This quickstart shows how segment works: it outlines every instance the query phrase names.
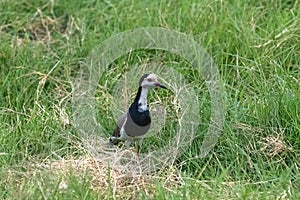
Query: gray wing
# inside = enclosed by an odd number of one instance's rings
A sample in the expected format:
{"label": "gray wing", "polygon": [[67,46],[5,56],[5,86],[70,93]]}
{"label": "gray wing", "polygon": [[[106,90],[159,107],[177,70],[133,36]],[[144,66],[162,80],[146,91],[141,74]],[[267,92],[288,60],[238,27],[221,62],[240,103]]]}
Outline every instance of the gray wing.
{"label": "gray wing", "polygon": [[123,113],[121,117],[119,119],[117,123],[116,127],[113,132],[112,136],[116,137],[120,137],[120,131],[126,119],[128,112],[128,111],[124,113]]}

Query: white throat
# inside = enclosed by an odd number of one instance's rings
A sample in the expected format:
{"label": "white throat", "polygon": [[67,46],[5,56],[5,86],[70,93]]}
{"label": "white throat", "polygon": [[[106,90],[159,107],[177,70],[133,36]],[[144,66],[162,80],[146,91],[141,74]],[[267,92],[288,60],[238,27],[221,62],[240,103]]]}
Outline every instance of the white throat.
{"label": "white throat", "polygon": [[138,109],[142,111],[146,111],[147,109],[147,101],[148,87],[142,87],[142,89],[140,97],[138,103],[139,107],[138,105]]}

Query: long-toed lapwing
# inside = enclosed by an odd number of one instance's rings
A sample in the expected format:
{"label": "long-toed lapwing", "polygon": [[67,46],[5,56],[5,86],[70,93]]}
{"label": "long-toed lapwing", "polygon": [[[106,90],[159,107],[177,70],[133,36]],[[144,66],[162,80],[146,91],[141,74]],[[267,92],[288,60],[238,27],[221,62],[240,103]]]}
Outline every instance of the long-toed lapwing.
{"label": "long-toed lapwing", "polygon": [[139,82],[139,86],[137,94],[134,101],[126,112],[119,119],[112,135],[110,138],[110,143],[117,145],[121,141],[125,141],[125,145],[128,150],[131,143],[137,141],[138,149],[137,153],[139,154],[140,150],[140,141],[149,129],[151,125],[151,116],[147,106],[147,97],[148,91],[150,87],[160,87],[166,89],[166,87],[157,81],[157,76],[154,74],[146,74],[141,77]]}

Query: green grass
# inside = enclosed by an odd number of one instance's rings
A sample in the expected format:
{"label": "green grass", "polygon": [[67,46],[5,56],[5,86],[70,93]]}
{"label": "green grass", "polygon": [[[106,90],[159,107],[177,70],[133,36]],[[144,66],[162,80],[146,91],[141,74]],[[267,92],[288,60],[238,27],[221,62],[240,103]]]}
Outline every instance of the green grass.
{"label": "green grass", "polygon": [[[196,159],[210,116],[210,100],[205,89],[199,94],[200,113],[203,118],[195,140],[175,164],[174,169],[183,179],[183,183],[166,187],[164,180],[168,175],[161,173],[159,179],[143,189],[133,192],[124,190],[123,198],[182,199],[300,199],[300,173],[300,103],[300,60],[299,56],[300,48],[300,5],[298,1],[265,0],[256,2],[248,0],[234,1],[135,1],[47,1],[1,0],[0,5],[0,163],[1,168],[0,191],[0,199],[111,199],[116,198],[111,184],[101,191],[91,189],[92,179],[91,174],[78,174],[71,172],[56,176],[37,166],[46,161],[58,161],[62,159],[74,159],[87,156],[80,135],[73,126],[71,97],[73,92],[72,87],[80,66],[90,52],[105,39],[123,31],[141,27],[163,27],[192,35],[212,56],[218,67],[226,93],[227,114],[224,129],[218,143],[206,158]],[[108,133],[114,129],[113,115],[110,111],[111,101],[111,89],[121,75],[136,63],[143,64],[149,61],[161,61],[166,64],[176,63],[173,67],[192,83],[195,89],[202,89],[203,85],[198,76],[184,60],[167,52],[138,50],[131,55],[125,55],[114,62],[99,83],[103,86],[97,92],[97,104],[98,119]],[[160,96],[166,95],[165,100],[169,113],[168,129],[173,129],[171,99],[172,93],[158,92]],[[61,193],[59,187],[62,177],[69,187]],[[157,146],[161,145],[159,139],[149,139],[148,143]],[[157,94],[151,94],[151,99],[155,100]]]}

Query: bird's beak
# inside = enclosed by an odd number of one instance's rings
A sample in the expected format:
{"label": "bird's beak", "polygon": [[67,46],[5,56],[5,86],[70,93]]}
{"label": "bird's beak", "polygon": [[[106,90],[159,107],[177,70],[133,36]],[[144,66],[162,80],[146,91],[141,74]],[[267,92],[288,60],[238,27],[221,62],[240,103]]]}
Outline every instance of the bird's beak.
{"label": "bird's beak", "polygon": [[154,85],[161,88],[166,89],[168,88],[166,87],[162,84],[158,82],[155,82]]}

